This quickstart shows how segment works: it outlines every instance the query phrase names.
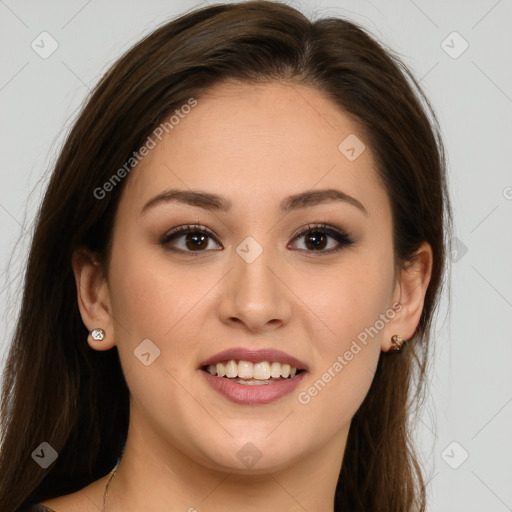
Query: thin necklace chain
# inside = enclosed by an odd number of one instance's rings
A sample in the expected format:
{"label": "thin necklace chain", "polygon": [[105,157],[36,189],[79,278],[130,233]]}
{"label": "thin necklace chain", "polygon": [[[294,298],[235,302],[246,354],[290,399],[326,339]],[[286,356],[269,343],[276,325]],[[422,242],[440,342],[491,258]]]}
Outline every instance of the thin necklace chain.
{"label": "thin necklace chain", "polygon": [[117,469],[117,464],[116,467],[112,470],[109,478],[105,486],[105,489],[103,499],[103,507],[102,512],[106,512],[106,507],[107,499],[110,489],[110,484],[112,480],[116,473]]}

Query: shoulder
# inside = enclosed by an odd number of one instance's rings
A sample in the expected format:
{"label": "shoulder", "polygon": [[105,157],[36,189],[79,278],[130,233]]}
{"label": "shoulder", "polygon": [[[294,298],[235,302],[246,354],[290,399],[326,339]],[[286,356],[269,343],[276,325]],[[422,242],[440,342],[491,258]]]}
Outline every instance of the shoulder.
{"label": "shoulder", "polygon": [[18,509],[16,512],[97,512],[101,509],[96,504],[86,499],[86,497],[77,493],[54,498]]}
{"label": "shoulder", "polygon": [[97,512],[101,509],[82,492],[79,492],[45,500],[39,503],[17,510],[16,512]]}
{"label": "shoulder", "polygon": [[76,492],[44,500],[42,502],[19,509],[15,512],[97,512],[101,510],[100,505],[103,501],[104,490],[106,479],[109,476],[107,475],[91,483],[82,489]]}
{"label": "shoulder", "polygon": [[31,505],[18,510],[18,512],[56,512],[55,510],[39,503],[37,504]]}

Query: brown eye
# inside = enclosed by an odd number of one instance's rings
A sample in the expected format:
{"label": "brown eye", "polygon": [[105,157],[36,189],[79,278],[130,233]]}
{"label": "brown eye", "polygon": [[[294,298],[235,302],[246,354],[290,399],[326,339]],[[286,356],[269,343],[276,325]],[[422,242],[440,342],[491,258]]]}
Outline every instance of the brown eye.
{"label": "brown eye", "polygon": [[[310,252],[317,251],[321,253],[332,253],[340,250],[345,246],[353,245],[354,241],[343,231],[337,228],[323,224],[322,225],[312,226],[308,225],[307,229],[304,230],[295,236],[294,241],[303,237],[305,242],[305,248],[299,249]],[[332,246],[328,248],[329,238],[334,239],[336,243]]]}
{"label": "brown eye", "polygon": [[[188,226],[180,226],[172,230],[168,233],[160,240],[160,244],[169,250],[179,252],[194,252],[198,253],[213,249],[211,246],[209,249],[210,241],[216,241],[216,239],[207,229],[197,226]],[[178,247],[174,247],[181,238],[184,241]]]}

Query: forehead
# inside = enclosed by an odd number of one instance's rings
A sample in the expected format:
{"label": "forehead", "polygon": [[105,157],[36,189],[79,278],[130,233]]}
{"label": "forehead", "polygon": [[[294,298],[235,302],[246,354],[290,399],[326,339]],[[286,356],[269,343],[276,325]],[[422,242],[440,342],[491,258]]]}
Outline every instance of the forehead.
{"label": "forehead", "polygon": [[181,112],[173,118],[174,122],[156,145],[135,169],[123,194],[126,203],[139,206],[150,197],[172,187],[200,189],[228,196],[234,195],[235,207],[273,201],[278,202],[284,196],[310,189],[336,187],[353,196],[379,203],[387,200],[376,173],[372,154],[360,125],[321,93],[309,87],[287,83],[253,84],[224,83],[214,87],[197,99],[196,106]]}

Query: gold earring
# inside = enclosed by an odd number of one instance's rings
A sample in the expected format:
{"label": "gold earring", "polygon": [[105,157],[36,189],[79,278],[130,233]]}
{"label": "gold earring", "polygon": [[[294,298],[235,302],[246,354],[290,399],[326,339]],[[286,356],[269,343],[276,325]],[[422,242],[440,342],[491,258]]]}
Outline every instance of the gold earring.
{"label": "gold earring", "polygon": [[401,351],[403,347],[403,345],[405,341],[400,335],[396,334],[392,336],[392,346],[391,350],[394,351]]}
{"label": "gold earring", "polygon": [[105,332],[104,330],[100,328],[95,328],[90,334],[93,340],[98,341],[102,341],[105,337]]}

